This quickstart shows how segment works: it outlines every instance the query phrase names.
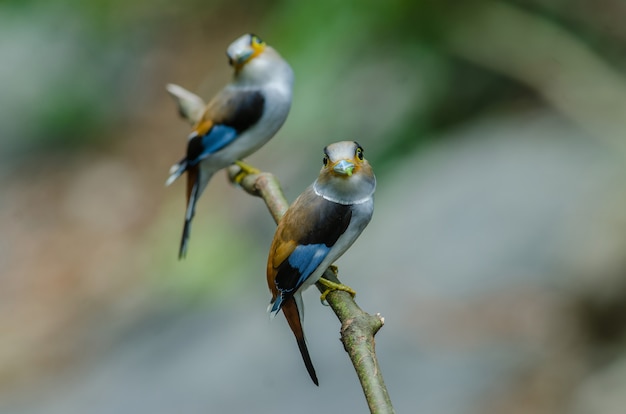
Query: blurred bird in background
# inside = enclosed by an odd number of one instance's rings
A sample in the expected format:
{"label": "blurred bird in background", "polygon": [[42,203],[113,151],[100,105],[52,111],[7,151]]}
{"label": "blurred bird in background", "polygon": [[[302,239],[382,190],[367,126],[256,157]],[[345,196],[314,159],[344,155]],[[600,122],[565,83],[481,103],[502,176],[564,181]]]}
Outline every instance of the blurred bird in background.
{"label": "blurred bird in background", "polygon": [[372,168],[364,157],[362,147],[356,142],[344,141],[329,145],[324,150],[323,167],[316,181],[304,191],[289,208],[279,223],[270,249],[267,267],[267,279],[272,298],[268,310],[273,317],[282,309],[295,336],[306,367],[313,382],[318,386],[318,380],[306,344],[302,324],[304,312],[301,292],[320,280],[328,289],[322,296],[323,301],[329,291],[338,289],[348,291],[354,295],[354,291],[346,286],[333,283],[321,277],[325,270],[350,247],[368,224],[373,214],[373,197],[376,181]]}
{"label": "blurred bird in background", "polygon": [[186,257],[191,224],[197,202],[214,173],[237,161],[243,171],[254,172],[253,168],[244,164],[240,160],[256,151],[271,139],[284,123],[291,106],[293,82],[293,72],[290,66],[275,50],[254,34],[246,34],[234,41],[227,49],[228,61],[234,69],[234,78],[206,105],[201,98],[179,86],[170,84],[166,88],[177,100],[181,114],[195,125],[188,139],[187,153],[179,162],[172,166],[165,185],[169,185],[187,171],[187,207],[178,258]]}

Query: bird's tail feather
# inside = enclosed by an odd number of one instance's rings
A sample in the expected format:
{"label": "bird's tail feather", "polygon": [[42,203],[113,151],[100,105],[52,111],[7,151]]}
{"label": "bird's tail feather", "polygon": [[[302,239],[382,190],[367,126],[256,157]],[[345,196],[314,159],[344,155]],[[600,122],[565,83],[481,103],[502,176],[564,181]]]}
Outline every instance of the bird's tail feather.
{"label": "bird's tail feather", "polygon": [[306,368],[311,378],[315,385],[319,386],[319,384],[313,364],[308,351],[298,308],[295,298],[293,296],[283,300],[281,307],[290,327],[296,338],[297,343]]}
{"label": "bird's tail feather", "polygon": [[200,183],[198,179],[190,176],[189,179],[193,179],[193,183],[189,191],[188,200],[183,231],[181,239],[180,247],[179,252],[179,260],[186,256],[191,227],[191,222],[195,214],[195,208],[197,200],[199,195],[200,187]]}
{"label": "bird's tail feather", "polygon": [[186,257],[188,246],[189,237],[190,233],[191,221],[186,219],[185,220],[179,251],[179,260],[181,260]]}
{"label": "bird's tail feather", "polygon": [[180,114],[193,125],[201,120],[205,107],[205,102],[197,95],[175,84],[167,84],[166,88],[172,97],[174,97],[177,103]]}

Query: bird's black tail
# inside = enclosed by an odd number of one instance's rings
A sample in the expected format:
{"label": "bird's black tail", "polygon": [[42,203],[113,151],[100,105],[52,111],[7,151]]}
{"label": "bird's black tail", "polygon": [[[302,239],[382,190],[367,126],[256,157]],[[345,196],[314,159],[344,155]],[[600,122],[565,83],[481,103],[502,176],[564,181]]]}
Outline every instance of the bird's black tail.
{"label": "bird's black tail", "polygon": [[198,175],[199,173],[198,167],[196,167],[188,170],[188,175],[187,206],[184,225],[181,240],[179,252],[179,260],[186,256],[191,227],[191,222],[195,214],[195,208],[198,198],[200,190],[200,184]]}
{"label": "bird's black tail", "polygon": [[315,385],[319,386],[319,384],[313,364],[309,354],[297,306],[294,298],[290,297],[289,299],[285,299],[282,303],[282,309],[290,327],[294,334],[303,360],[306,368],[311,378]]}

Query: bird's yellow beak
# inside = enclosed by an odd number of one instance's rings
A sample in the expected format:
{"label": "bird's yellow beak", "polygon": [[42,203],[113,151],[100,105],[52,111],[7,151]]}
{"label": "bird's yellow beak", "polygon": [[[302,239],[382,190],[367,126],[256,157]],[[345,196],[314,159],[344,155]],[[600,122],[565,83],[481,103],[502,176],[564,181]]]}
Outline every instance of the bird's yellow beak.
{"label": "bird's yellow beak", "polygon": [[230,62],[235,68],[235,69],[239,70],[247,63],[263,52],[266,46],[265,43],[259,43],[253,42],[252,44],[244,47],[238,48],[233,48],[228,50],[227,54]]}
{"label": "bird's yellow beak", "polygon": [[351,176],[352,175],[355,168],[355,164],[346,160],[340,160],[333,166],[333,170],[337,173],[343,175]]}

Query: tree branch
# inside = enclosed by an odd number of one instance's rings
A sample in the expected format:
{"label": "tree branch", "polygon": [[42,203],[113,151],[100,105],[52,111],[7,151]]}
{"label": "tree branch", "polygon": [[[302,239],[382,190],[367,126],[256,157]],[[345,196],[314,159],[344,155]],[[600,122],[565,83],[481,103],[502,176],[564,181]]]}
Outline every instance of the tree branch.
{"label": "tree branch", "polygon": [[[373,316],[363,311],[356,303],[349,293],[341,291],[332,291],[325,298],[341,323],[341,341],[352,362],[364,392],[371,414],[382,414],[395,413],[376,357],[374,336],[384,324],[384,318],[377,314]],[[289,205],[275,176],[270,173],[262,172],[258,174],[246,175],[239,183],[243,190],[252,195],[262,198],[277,224]],[[327,269],[323,277],[340,284],[333,270]],[[240,171],[239,167],[233,166],[228,169],[229,176],[232,182]],[[318,289],[322,292],[327,288],[317,282]]]}

